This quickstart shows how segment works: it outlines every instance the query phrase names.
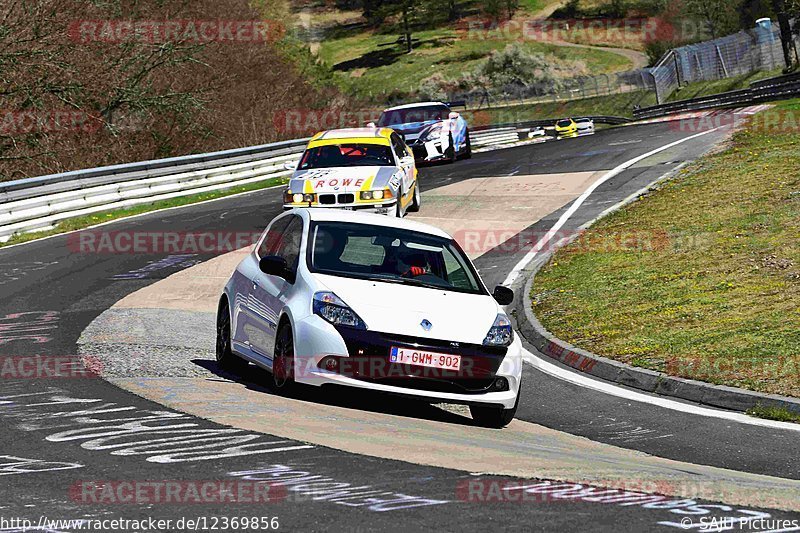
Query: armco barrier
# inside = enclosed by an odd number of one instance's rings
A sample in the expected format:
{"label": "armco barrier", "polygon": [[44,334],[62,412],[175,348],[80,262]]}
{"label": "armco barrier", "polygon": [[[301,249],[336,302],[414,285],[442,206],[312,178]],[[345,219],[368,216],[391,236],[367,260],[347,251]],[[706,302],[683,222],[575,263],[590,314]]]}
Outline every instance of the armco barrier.
{"label": "armco barrier", "polygon": [[692,99],[682,100],[640,109],[634,111],[634,119],[639,120],[658,117],[676,113],[716,108],[755,104],[767,101],[785,99],[800,96],[800,73],[796,73],[757,81],[751,84],[750,88],[701,97]]}
{"label": "armco barrier", "polygon": [[[288,162],[296,161],[309,139],[298,139],[253,147],[180,157],[96,168],[19,180],[0,184],[0,242],[6,241],[16,234],[47,229],[66,219],[184,196],[224,189],[292,174],[283,166]],[[525,123],[477,128],[470,133],[471,145],[476,148],[514,143],[519,140],[518,130],[534,123]],[[555,120],[539,121],[544,125],[551,125]]]}

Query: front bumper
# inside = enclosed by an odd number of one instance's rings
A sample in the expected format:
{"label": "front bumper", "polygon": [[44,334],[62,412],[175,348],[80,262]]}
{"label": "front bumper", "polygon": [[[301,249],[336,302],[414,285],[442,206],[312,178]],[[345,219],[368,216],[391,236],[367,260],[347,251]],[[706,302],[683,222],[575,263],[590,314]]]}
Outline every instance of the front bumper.
{"label": "front bumper", "polygon": [[[451,342],[344,328],[336,328],[319,317],[313,315],[296,324],[295,339],[296,364],[295,378],[298,382],[313,385],[340,385],[409,396],[435,402],[494,405],[501,405],[505,408],[513,408],[518,393],[522,367],[521,344],[517,338],[508,348],[496,348],[461,343],[458,347],[451,346]],[[450,371],[412,365],[391,363],[390,352],[393,346],[462,356],[462,371]],[[341,362],[336,370],[325,370],[322,361],[332,356]],[[497,378],[503,378],[507,384],[506,390],[497,390],[493,388]]]}
{"label": "front bumper", "polygon": [[[311,207],[318,208],[328,208],[379,214],[394,215],[397,201],[393,199],[378,203],[373,203],[323,204],[316,203]],[[282,209],[287,210],[296,208],[309,207],[307,204],[284,204]]]}
{"label": "front bumper", "polygon": [[432,141],[425,143],[418,141],[409,145],[412,150],[415,160],[423,162],[431,162],[446,159],[446,151],[449,147],[438,141]]}

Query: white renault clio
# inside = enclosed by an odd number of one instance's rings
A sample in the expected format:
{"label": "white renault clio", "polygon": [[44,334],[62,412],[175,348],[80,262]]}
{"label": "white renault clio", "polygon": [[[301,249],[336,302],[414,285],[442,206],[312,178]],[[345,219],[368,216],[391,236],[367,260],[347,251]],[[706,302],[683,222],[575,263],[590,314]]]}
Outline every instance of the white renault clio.
{"label": "white renault clio", "polygon": [[474,420],[484,426],[501,427],[509,423],[517,410],[522,366],[521,346],[502,307],[513,301],[512,290],[499,286],[490,294],[460,246],[445,232],[424,224],[376,215],[324,209],[293,209],[274,219],[250,254],[239,264],[226,286],[218,307],[216,356],[220,365],[235,370],[245,370],[247,360],[270,371],[276,388],[285,388],[296,382],[313,385],[342,385],[413,396],[427,401],[468,404]]}

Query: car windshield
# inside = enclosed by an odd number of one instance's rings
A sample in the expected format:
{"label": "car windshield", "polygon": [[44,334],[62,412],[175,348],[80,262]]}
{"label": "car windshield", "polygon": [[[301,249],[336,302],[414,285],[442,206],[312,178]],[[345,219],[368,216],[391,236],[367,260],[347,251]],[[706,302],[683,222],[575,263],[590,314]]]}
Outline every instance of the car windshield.
{"label": "car windshield", "polygon": [[382,226],[341,222],[319,222],[313,225],[307,259],[309,268],[312,272],[382,282],[403,284],[477,294],[486,294],[472,265],[454,240],[413,231]]}
{"label": "car windshield", "polygon": [[298,167],[299,170],[305,170],[323,168],[360,166],[394,166],[394,161],[390,147],[376,144],[341,144],[320,146],[306,150]]}
{"label": "car windshield", "polygon": [[562,119],[564,120],[560,120],[557,124],[558,127],[566,127],[570,126],[572,122],[568,119]]}
{"label": "car windshield", "polygon": [[424,106],[383,111],[377,124],[382,127],[390,127],[396,125],[421,122],[444,120],[448,118],[451,110],[446,106],[442,105],[433,105],[429,106]]}

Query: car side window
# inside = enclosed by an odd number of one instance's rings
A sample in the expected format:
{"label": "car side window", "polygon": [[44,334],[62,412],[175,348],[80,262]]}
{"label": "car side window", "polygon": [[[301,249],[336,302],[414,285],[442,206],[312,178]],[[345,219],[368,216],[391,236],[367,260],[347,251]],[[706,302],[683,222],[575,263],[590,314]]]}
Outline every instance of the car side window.
{"label": "car side window", "polygon": [[287,265],[292,272],[296,272],[299,263],[300,247],[302,237],[303,225],[302,219],[296,216],[290,216],[290,221],[286,229],[280,237],[276,248],[270,255],[278,256],[286,260]]}
{"label": "car side window", "polygon": [[405,144],[398,134],[394,133],[391,137],[392,144],[399,160],[406,157],[409,155],[406,149]]}
{"label": "car side window", "polygon": [[452,286],[458,288],[470,288],[474,286],[475,281],[464,266],[449,250],[444,250],[443,255],[447,279]]}
{"label": "car side window", "polygon": [[274,255],[274,252],[278,245],[281,237],[287,227],[294,217],[292,216],[288,216],[275,221],[268,229],[266,236],[261,243],[257,251],[257,255],[260,259],[269,255]]}

